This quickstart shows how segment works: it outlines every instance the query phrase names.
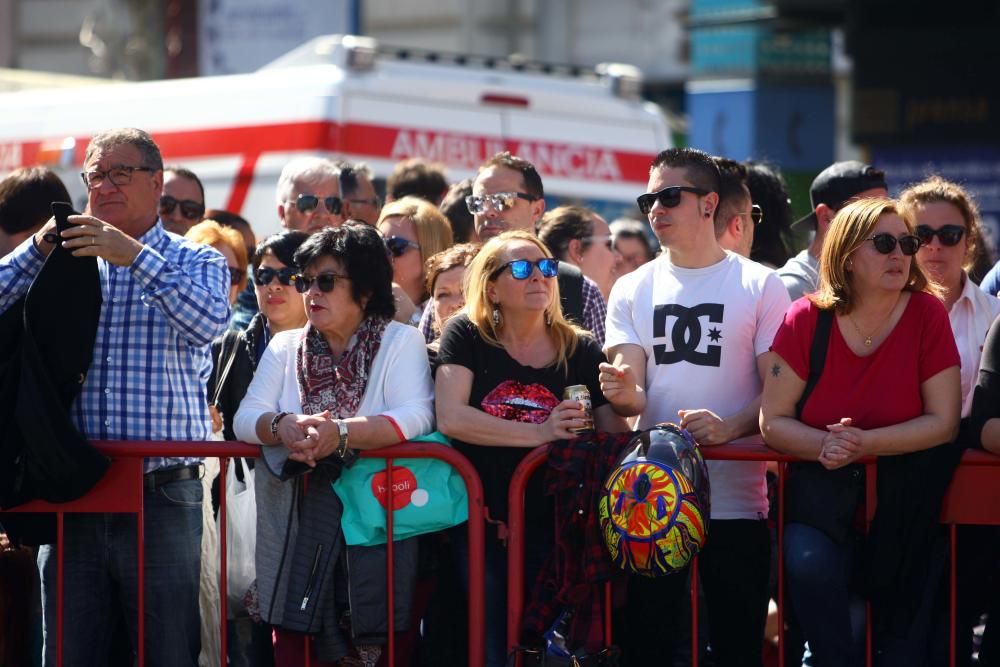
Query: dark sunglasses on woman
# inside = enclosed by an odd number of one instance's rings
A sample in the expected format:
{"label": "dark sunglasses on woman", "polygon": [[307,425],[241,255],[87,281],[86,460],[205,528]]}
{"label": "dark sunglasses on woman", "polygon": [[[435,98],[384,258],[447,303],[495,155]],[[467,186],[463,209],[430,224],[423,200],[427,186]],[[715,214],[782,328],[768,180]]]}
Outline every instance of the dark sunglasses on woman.
{"label": "dark sunglasses on woman", "polygon": [[280,269],[275,269],[268,267],[258,267],[254,275],[254,282],[259,286],[266,286],[270,284],[273,279],[277,277],[280,283],[286,286],[290,286],[295,279],[297,272],[295,268],[291,267],[287,267]]}
{"label": "dark sunglasses on woman", "polygon": [[302,213],[308,213],[317,209],[321,201],[329,213],[335,215],[340,215],[342,208],[342,200],[336,196],[328,196],[323,198],[310,194],[303,194],[298,196],[296,203],[297,209]]}
{"label": "dark sunglasses on woman", "polygon": [[336,280],[351,280],[348,276],[341,275],[330,272],[323,272],[311,278],[299,273],[295,278],[295,287],[298,292],[303,293],[308,292],[314,282],[322,293],[328,293],[334,289],[336,284]]}
{"label": "dark sunglasses on woman", "polygon": [[496,277],[506,269],[510,267],[511,275],[517,280],[527,280],[532,274],[535,266],[537,266],[542,276],[546,278],[552,278],[557,276],[559,261],[552,258],[543,258],[535,261],[523,259],[509,261],[497,268],[493,273],[493,277]]}
{"label": "dark sunglasses on woman", "polygon": [[176,207],[180,206],[181,215],[186,219],[191,220],[200,220],[204,214],[205,210],[204,205],[193,200],[179,200],[169,195],[164,195],[160,197],[159,208],[161,215],[168,215],[172,214]]}
{"label": "dark sunglasses on woman", "polygon": [[957,245],[961,240],[965,232],[965,227],[958,225],[945,225],[938,229],[934,229],[926,225],[917,225],[915,229],[915,233],[924,245],[929,245],[936,235],[942,245],[950,247]]}
{"label": "dark sunglasses on woman", "polygon": [[645,193],[637,197],[637,203],[640,210],[643,214],[648,214],[657,200],[666,208],[672,208],[679,205],[683,192],[690,192],[700,196],[708,195],[708,191],[700,188],[687,186],[669,186],[654,193]]}
{"label": "dark sunglasses on woman", "polygon": [[405,254],[408,249],[420,249],[420,245],[403,237],[397,236],[391,236],[385,239],[385,244],[392,256],[398,258]]}
{"label": "dark sunglasses on woman", "polygon": [[910,256],[915,255],[918,251],[922,244],[921,239],[915,235],[905,235],[897,239],[897,238],[887,233],[880,233],[866,239],[872,241],[875,248],[879,253],[888,255],[896,248],[897,242],[903,255]]}

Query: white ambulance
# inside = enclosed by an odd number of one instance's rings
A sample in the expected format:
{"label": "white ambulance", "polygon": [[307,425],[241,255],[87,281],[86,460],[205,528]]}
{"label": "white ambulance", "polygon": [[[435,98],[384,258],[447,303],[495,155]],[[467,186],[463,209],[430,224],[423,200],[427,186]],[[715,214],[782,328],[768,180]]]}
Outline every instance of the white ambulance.
{"label": "white ambulance", "polygon": [[115,127],[139,127],[152,133],[166,161],[193,169],[206,185],[206,205],[241,213],[261,236],[279,230],[274,189],[283,164],[300,155],[321,155],[365,162],[383,179],[397,161],[415,156],[445,164],[452,181],[471,176],[488,156],[506,149],[534,163],[543,177],[549,204],[569,200],[590,204],[609,217],[637,212],[633,199],[644,190],[651,156],[672,144],[666,120],[656,105],[640,100],[641,77],[632,66],[609,64],[591,70],[494,59],[407,51],[383,52],[371,38],[338,35],[317,38],[252,74],[6,93],[0,95],[0,175],[22,165],[47,164],[57,169],[79,204],[85,194],[79,174],[87,142],[96,132]]}

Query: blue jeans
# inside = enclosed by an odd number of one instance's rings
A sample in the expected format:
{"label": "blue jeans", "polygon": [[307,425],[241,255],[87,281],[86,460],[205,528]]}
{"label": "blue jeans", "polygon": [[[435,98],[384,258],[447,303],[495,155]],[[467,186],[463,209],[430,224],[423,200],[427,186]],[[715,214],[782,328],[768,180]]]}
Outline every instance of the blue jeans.
{"label": "blue jeans", "polygon": [[813,657],[813,664],[819,667],[848,667],[864,664],[864,605],[862,600],[851,594],[850,585],[855,564],[856,548],[854,541],[838,544],[821,531],[805,524],[789,523],[784,527],[784,568],[789,598]]}
{"label": "blue jeans", "polygon": [[[200,479],[176,481],[144,493],[145,601],[145,664],[151,667],[189,667],[196,665],[200,648],[199,578],[202,529],[202,488]],[[129,631],[133,652],[137,651],[138,625],[136,519],[134,514],[67,514],[64,532],[63,667],[108,665],[115,617],[123,615]],[[42,546],[38,559],[41,572],[47,654],[54,656],[57,592],[55,547]]]}

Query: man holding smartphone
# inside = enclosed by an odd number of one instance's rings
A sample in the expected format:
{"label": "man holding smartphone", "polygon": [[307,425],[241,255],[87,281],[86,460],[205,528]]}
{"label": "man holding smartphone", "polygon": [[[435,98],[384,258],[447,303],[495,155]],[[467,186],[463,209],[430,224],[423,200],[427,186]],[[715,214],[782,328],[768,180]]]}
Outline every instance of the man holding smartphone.
{"label": "man holding smartphone", "polygon": [[[224,332],[229,316],[227,262],[214,248],[166,234],[157,214],[163,187],[163,162],[157,145],[145,131],[119,128],[94,136],[86,152],[83,178],[89,192],[86,214],[68,217],[72,227],[59,234],[54,219],[0,261],[0,313],[24,295],[56,243],[76,257],[97,257],[103,297],[91,365],[69,415],[79,432],[90,440],[209,440],[211,429],[203,370],[209,362],[209,343]],[[188,666],[196,664],[200,648],[199,592],[202,498],[200,459],[178,457],[145,459],[144,491],[145,595],[145,659],[148,666]],[[114,619],[123,614],[137,652],[137,564],[135,515],[126,514],[76,514],[66,517],[64,540],[63,646],[67,665],[107,665]],[[44,547],[39,555],[46,618],[56,618],[55,551]],[[54,627],[46,627],[47,654],[53,655]]]}

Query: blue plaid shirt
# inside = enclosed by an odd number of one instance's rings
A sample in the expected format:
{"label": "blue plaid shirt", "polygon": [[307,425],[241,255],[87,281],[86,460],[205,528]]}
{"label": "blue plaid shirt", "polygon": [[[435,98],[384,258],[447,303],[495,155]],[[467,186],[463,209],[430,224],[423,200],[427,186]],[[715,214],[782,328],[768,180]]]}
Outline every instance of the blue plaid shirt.
{"label": "blue plaid shirt", "polygon": [[[159,222],[137,240],[145,246],[130,267],[119,267],[98,258],[103,298],[92,362],[82,389],[71,409],[71,419],[85,437],[96,440],[208,440],[211,431],[206,392],[206,369],[211,369],[210,342],[225,331],[229,316],[227,262],[219,252],[208,246],[193,243],[166,232]],[[30,239],[0,261],[0,312],[4,311],[25,293],[45,261]],[[181,458],[147,458],[145,471],[197,461]]]}

